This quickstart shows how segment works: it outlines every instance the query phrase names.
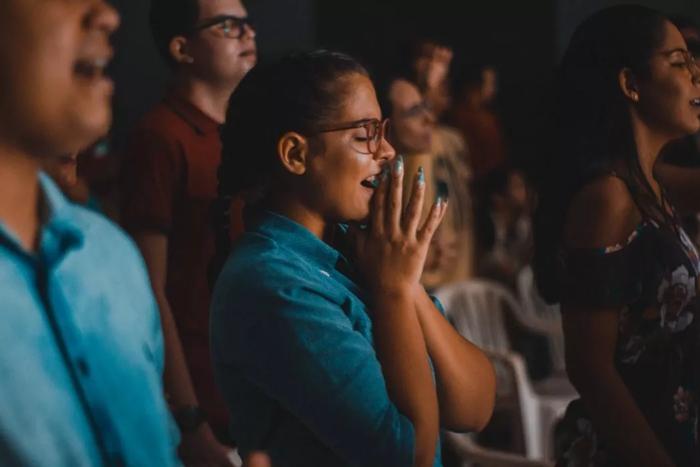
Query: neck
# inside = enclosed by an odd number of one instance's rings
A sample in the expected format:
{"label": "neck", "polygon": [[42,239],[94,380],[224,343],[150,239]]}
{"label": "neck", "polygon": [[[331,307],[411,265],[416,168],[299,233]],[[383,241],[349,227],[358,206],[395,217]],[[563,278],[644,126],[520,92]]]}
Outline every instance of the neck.
{"label": "neck", "polygon": [[35,250],[40,225],[38,212],[39,186],[37,176],[39,169],[38,160],[18,151],[3,147],[0,143],[0,220],[8,230],[14,234],[27,251]]}
{"label": "neck", "polygon": [[322,216],[314,212],[297,200],[292,200],[282,195],[272,196],[265,204],[271,210],[283,215],[305,227],[314,235],[322,240],[327,240],[330,229],[330,223],[325,220]]}
{"label": "neck", "polygon": [[222,125],[225,121],[228,101],[233,90],[233,88],[225,86],[216,86],[188,75],[180,75],[175,82],[175,89],[178,94],[186,99],[205,114]]}
{"label": "neck", "polygon": [[632,124],[633,134],[642,171],[645,177],[652,187],[658,196],[660,192],[660,190],[653,173],[655,164],[663,147],[671,140],[671,138],[654,131],[643,121],[635,116],[632,117]]}

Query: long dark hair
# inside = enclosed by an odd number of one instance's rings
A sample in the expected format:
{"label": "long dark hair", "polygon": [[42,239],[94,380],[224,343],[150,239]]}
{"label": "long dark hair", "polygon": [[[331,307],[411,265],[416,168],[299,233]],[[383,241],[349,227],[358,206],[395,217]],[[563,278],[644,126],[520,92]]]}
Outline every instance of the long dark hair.
{"label": "long dark hair", "polygon": [[228,229],[229,223],[227,209],[233,195],[243,196],[247,209],[251,209],[263,202],[271,189],[277,189],[282,181],[280,175],[282,168],[276,156],[278,139],[287,132],[292,131],[311,136],[337,114],[348,91],[342,86],[343,78],[353,74],[368,76],[368,72],[358,61],[347,55],[338,52],[319,50],[289,55],[277,61],[255,67],[241,82],[229,100],[227,119],[221,131],[223,147],[221,164],[218,170],[217,256],[211,269],[215,277],[226,258],[230,245]]}
{"label": "long dark hair", "polygon": [[650,74],[649,61],[655,49],[662,46],[666,17],[651,9],[634,5],[623,5],[604,9],[583,22],[576,30],[565,53],[558,72],[554,103],[553,148],[538,179],[539,203],[535,219],[535,273],[540,292],[550,302],[558,302],[563,230],[567,209],[575,193],[594,177],[618,167],[616,172],[626,183],[635,202],[644,215],[659,216],[659,202],[642,170],[632,128],[628,104],[620,88],[618,77],[622,69],[629,68],[636,77],[644,78]]}

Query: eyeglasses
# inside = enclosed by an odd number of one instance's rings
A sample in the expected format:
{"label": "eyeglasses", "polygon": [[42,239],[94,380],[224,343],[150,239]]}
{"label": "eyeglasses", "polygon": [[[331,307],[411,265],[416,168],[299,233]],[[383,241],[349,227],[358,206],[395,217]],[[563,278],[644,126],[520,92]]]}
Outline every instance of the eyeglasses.
{"label": "eyeglasses", "polygon": [[239,17],[231,15],[219,15],[201,21],[193,27],[193,32],[197,32],[208,28],[217,27],[226,38],[241,39],[248,30],[253,30],[254,28],[250,18],[246,17]]}
{"label": "eyeglasses", "polygon": [[698,64],[697,59],[695,54],[687,50],[681,49],[675,49],[677,50],[666,51],[661,53],[661,55],[671,58],[674,54],[678,54],[682,56],[683,62],[677,64],[683,65],[692,73],[698,72]]}
{"label": "eyeglasses", "polygon": [[388,133],[389,119],[380,120],[376,119],[369,119],[351,123],[338,127],[323,129],[318,132],[323,133],[340,131],[363,128],[367,137],[353,137],[351,141],[351,145],[357,152],[365,154],[375,154],[380,148],[382,139],[384,139]]}

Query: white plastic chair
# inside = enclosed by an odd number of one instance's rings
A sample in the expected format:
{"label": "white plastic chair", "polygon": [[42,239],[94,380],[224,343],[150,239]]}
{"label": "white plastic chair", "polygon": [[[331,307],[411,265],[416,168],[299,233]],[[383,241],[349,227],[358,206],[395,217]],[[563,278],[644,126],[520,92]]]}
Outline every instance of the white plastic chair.
{"label": "white plastic chair", "polygon": [[449,444],[454,453],[461,459],[463,459],[462,467],[472,466],[487,467],[552,467],[553,463],[540,460],[531,460],[519,455],[488,449],[478,445],[475,441],[473,435],[450,432],[445,432],[443,437],[445,442]]}
{"label": "white plastic chair", "polygon": [[553,451],[553,429],[555,424],[563,415],[568,403],[576,397],[575,393],[561,394],[557,391],[538,391],[536,386],[530,381],[523,358],[513,351],[505,327],[505,311],[510,310],[514,316],[522,316],[519,303],[508,290],[499,284],[484,280],[470,280],[447,285],[438,289],[435,294],[444,306],[448,318],[458,332],[485,351],[493,361],[496,369],[499,395],[507,391],[513,391],[518,403],[527,458],[542,460],[551,458]]}
{"label": "white plastic chair", "polygon": [[555,374],[565,375],[565,359],[564,338],[561,326],[561,319],[560,308],[558,304],[550,305],[540,295],[535,284],[533,271],[530,266],[526,266],[519,273],[517,279],[517,286],[521,307],[522,315],[520,319],[524,326],[534,332],[544,335],[547,339],[551,358],[552,368]]}

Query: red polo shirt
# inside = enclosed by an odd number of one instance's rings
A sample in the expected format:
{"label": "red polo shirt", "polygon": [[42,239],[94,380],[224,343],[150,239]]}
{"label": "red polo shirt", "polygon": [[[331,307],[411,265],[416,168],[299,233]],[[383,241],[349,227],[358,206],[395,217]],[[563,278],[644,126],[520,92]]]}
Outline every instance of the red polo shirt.
{"label": "red polo shirt", "polygon": [[[168,238],[166,295],[175,319],[198,400],[215,430],[224,433],[227,429],[227,413],[225,404],[215,385],[209,349],[209,309],[211,290],[209,278],[209,268],[215,253],[214,204],[217,197],[217,171],[221,156],[221,144],[219,136],[219,124],[184,99],[171,93],[144,117],[133,132],[124,165],[125,186],[122,218],[125,228],[132,233],[151,230],[164,233]],[[232,232],[234,236],[242,231],[240,203],[234,203]]]}

